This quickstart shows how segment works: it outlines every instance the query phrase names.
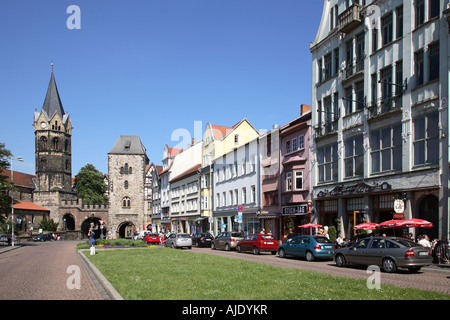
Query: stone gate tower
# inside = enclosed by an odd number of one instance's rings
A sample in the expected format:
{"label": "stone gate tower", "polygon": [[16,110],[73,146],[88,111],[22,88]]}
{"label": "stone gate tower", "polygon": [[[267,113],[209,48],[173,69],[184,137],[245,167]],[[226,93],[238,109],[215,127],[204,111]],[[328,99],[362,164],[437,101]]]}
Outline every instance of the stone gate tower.
{"label": "stone gate tower", "polygon": [[37,188],[33,196],[34,202],[51,210],[50,217],[56,222],[60,222],[59,212],[59,208],[61,200],[71,200],[76,199],[76,195],[72,190],[72,174],[71,139],[72,127],[69,115],[64,111],[56,84],[54,75],[52,70],[50,81],[43,106],[40,112],[35,111],[34,116],[35,148],[35,160],[36,180]]}

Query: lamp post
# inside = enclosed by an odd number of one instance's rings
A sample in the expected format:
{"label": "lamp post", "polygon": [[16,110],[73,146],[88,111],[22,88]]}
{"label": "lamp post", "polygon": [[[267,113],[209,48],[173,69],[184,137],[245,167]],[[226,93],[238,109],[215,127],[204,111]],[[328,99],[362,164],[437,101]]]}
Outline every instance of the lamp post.
{"label": "lamp post", "polygon": [[14,218],[14,191],[13,168],[13,161],[16,160],[22,162],[24,162],[23,161],[22,157],[9,157],[10,161],[11,169],[11,182],[12,186],[11,191],[11,199],[12,197],[11,204],[11,209],[12,225],[11,244],[12,247],[14,247],[14,223],[15,225]]}

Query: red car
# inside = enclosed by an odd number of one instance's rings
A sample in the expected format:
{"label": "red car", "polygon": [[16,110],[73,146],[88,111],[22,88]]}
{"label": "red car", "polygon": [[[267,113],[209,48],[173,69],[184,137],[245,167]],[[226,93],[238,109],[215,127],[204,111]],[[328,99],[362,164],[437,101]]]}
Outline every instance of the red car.
{"label": "red car", "polygon": [[256,255],[263,251],[270,252],[274,255],[276,254],[278,247],[278,242],[272,235],[264,234],[249,234],[242,240],[238,242],[237,247],[237,251],[242,252],[247,251],[252,252]]}
{"label": "red car", "polygon": [[150,233],[143,237],[143,241],[149,244],[152,243],[160,244],[160,238],[158,234],[154,233]]}

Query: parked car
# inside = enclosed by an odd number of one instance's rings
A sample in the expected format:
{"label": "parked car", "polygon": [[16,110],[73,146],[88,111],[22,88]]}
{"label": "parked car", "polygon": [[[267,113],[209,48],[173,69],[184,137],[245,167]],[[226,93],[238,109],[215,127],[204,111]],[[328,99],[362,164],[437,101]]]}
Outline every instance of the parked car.
{"label": "parked car", "polygon": [[148,233],[143,237],[143,241],[147,243],[147,244],[152,243],[160,244],[160,236],[156,233]]}
{"label": "parked car", "polygon": [[359,265],[375,265],[380,267],[387,273],[396,272],[398,268],[406,268],[412,272],[417,272],[424,266],[432,264],[432,257],[429,249],[409,240],[403,238],[387,237],[369,237],[361,240],[349,247],[342,248],[335,250],[334,259],[337,266],[343,267],[348,264]]}
{"label": "parked car", "polygon": [[192,238],[192,244],[197,247],[203,247],[201,246],[207,247],[211,247],[212,242],[214,239],[214,238],[211,234],[207,233],[196,233]]}
{"label": "parked car", "polygon": [[239,232],[222,232],[214,239],[211,245],[211,249],[215,250],[216,249],[224,249],[227,251],[229,251],[236,248],[238,242],[244,239],[244,237],[243,233]]}
{"label": "parked car", "polygon": [[39,241],[43,242],[48,241],[53,241],[54,239],[52,235],[50,234],[41,234],[33,238],[34,243],[35,242]]}
{"label": "parked car", "polygon": [[7,234],[1,234],[0,237],[0,242],[3,242],[8,244],[6,245],[11,245],[11,235]]}
{"label": "parked car", "polygon": [[167,247],[178,248],[186,247],[191,250],[192,244],[192,240],[189,234],[185,233],[173,233],[164,241],[164,245]]}
{"label": "parked car", "polygon": [[253,252],[253,254],[257,255],[261,252],[270,252],[275,255],[279,246],[277,241],[272,235],[264,234],[248,234],[243,240],[239,241],[236,248],[238,252],[243,252],[247,251],[249,252]]}
{"label": "parked car", "polygon": [[312,261],[316,259],[332,259],[334,251],[334,244],[327,238],[323,236],[312,236],[306,235],[304,236],[298,236],[294,238],[288,240],[286,244],[281,245],[278,250],[279,257],[284,258],[289,255],[303,257],[305,257],[307,261]]}

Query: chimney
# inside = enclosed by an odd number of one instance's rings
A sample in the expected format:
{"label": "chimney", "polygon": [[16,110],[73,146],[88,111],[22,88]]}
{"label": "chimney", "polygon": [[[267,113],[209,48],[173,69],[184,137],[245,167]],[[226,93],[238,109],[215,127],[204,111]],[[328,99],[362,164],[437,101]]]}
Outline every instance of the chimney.
{"label": "chimney", "polygon": [[193,146],[196,142],[196,138],[192,138],[192,144]]}
{"label": "chimney", "polygon": [[302,116],[307,113],[311,111],[311,107],[310,105],[302,104],[300,107],[300,116]]}

